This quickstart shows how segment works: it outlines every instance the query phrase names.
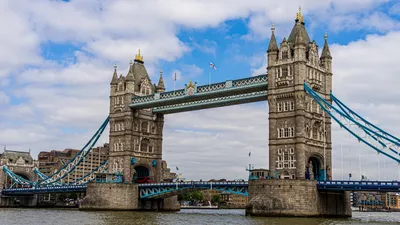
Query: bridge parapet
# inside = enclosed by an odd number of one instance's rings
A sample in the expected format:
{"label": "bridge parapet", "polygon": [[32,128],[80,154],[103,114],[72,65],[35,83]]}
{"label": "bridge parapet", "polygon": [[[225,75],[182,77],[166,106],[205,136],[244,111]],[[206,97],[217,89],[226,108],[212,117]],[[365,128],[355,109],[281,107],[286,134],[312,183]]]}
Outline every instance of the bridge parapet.
{"label": "bridge parapet", "polygon": [[395,192],[400,191],[400,181],[318,181],[317,183],[317,187],[319,190],[342,191],[358,191],[356,190],[365,191],[393,191]]}

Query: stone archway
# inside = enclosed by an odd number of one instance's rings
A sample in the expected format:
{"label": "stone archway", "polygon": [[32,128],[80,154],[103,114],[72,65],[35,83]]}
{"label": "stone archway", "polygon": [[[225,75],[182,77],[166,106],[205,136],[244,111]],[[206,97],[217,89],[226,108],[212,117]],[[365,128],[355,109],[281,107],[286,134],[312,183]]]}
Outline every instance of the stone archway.
{"label": "stone archway", "polygon": [[140,166],[135,166],[134,169],[136,173],[136,177],[140,178],[143,177],[149,177],[150,175],[150,171],[146,166],[142,166],[138,165]]}
{"label": "stone archway", "polygon": [[313,180],[324,180],[325,174],[324,168],[323,165],[323,161],[321,157],[316,155],[313,155],[309,157],[309,158],[306,165],[306,179]]}

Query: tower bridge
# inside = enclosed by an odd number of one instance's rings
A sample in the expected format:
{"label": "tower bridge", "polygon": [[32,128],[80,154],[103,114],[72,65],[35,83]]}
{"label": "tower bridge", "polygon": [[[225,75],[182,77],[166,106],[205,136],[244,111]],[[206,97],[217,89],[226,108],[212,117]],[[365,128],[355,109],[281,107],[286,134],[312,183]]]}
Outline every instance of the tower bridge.
{"label": "tower bridge", "polygon": [[[275,27],[271,28],[271,36],[268,48],[268,65],[266,74],[234,80],[199,86],[191,81],[182,89],[166,92],[161,71],[158,84],[152,82],[145,67],[143,57],[139,51],[125,76],[119,75],[116,66],[110,83],[110,95],[109,116],[89,141],[75,157],[56,173],[46,176],[35,169],[38,180],[28,179],[15,173],[8,166],[3,167],[4,174],[17,184],[31,186],[27,188],[9,188],[2,191],[2,195],[33,194],[43,192],[64,192],[76,190],[85,190],[87,194],[81,205],[81,209],[119,209],[123,210],[146,209],[157,209],[174,210],[178,209],[176,193],[187,188],[215,188],[249,196],[249,203],[245,211],[247,215],[277,216],[351,216],[348,191],[357,190],[398,191],[399,182],[371,182],[331,181],[332,173],[332,148],[331,131],[332,119],[359,141],[396,162],[400,162],[399,148],[400,139],[379,128],[360,116],[333,95],[332,76],[332,59],[326,34],[321,55],[317,44],[309,38],[303,17],[299,11],[289,37],[283,39],[279,46],[274,33]],[[163,183],[162,139],[165,114],[176,113],[267,100],[269,105],[269,170],[277,175],[272,179],[250,180],[246,182],[232,182],[218,183],[202,182],[180,183]],[[74,182],[64,183],[63,179],[76,171],[77,166],[83,162],[109,122],[109,158],[91,172]],[[134,184],[137,177],[149,177],[155,182],[150,184]],[[106,178],[96,183],[96,176]]]}

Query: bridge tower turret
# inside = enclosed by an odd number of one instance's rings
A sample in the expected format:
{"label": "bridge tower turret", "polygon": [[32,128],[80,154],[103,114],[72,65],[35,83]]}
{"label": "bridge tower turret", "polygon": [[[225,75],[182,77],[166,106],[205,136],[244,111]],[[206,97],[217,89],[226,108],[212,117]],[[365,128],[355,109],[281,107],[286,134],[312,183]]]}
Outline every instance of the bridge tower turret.
{"label": "bridge tower turret", "polygon": [[326,40],[321,60],[318,56],[318,47],[314,41],[311,42],[305,27],[304,18],[299,10],[297,14],[294,26],[287,40],[284,38],[278,50],[273,26],[268,52],[268,71],[269,135],[269,167],[272,172],[277,172],[281,179],[315,179],[320,180],[325,179],[325,168],[327,168],[327,175],[331,177],[331,122],[329,116],[323,113],[322,109],[306,93],[303,86],[305,82],[330,101],[329,93],[332,88],[331,56]]}
{"label": "bridge tower turret", "polygon": [[129,107],[132,97],[139,96],[152,95],[157,91],[155,86],[152,83],[145,67],[144,62],[140,52],[136,56],[134,62],[130,62],[128,74],[125,77],[121,74],[118,78],[116,65],[111,83],[110,100],[110,128],[109,141],[110,145],[109,162],[109,171],[115,173],[122,173],[125,182],[131,182],[138,177],[149,177],[155,181],[160,181],[161,177],[162,147],[162,133],[164,121],[163,115],[153,114],[151,109],[133,110]]}

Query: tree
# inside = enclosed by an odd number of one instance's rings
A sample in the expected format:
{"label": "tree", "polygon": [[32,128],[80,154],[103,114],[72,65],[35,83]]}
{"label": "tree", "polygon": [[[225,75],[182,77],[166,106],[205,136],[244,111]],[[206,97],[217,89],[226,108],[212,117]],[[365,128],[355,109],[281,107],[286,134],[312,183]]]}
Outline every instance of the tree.
{"label": "tree", "polygon": [[221,196],[218,194],[214,195],[213,194],[211,201],[214,203],[219,203],[220,201]]}

